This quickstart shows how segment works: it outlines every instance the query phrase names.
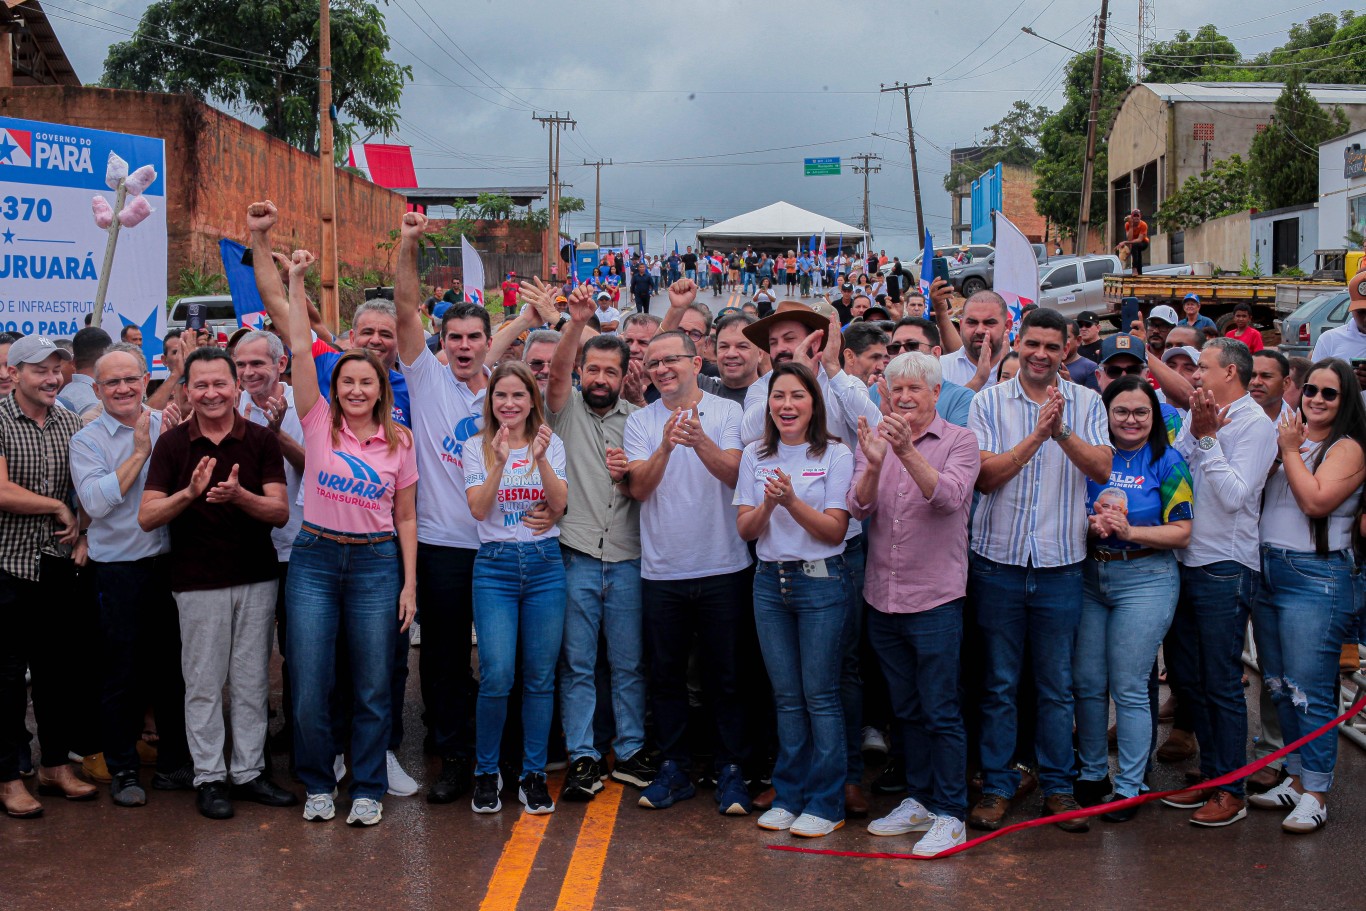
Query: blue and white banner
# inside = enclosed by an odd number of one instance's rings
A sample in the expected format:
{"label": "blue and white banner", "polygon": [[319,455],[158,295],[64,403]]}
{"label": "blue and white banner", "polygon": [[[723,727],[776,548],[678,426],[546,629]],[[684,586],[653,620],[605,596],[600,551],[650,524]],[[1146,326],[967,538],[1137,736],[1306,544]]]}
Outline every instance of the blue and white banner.
{"label": "blue and white banner", "polygon": [[148,164],[155,168],[158,177],[143,193],[153,211],[140,225],[121,230],[111,272],[101,324],[116,341],[123,326],[132,325],[142,328],[144,352],[154,375],[161,373],[162,339],[166,327],[167,227],[164,143],[161,139],[0,117],[0,330],[69,338],[84,326],[84,317],[92,311],[107,240],[107,231],[96,226],[92,212],[92,196],[100,193],[112,201],[114,194],[104,180],[111,151],[127,161],[130,171]]}

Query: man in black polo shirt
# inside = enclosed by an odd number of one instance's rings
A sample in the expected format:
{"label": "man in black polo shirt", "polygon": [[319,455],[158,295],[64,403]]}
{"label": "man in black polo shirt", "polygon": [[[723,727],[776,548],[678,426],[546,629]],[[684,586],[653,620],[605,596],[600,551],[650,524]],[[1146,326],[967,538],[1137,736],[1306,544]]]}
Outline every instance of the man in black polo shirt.
{"label": "man in black polo shirt", "polygon": [[[199,811],[208,818],[225,819],[233,816],[232,796],[273,806],[293,806],[298,798],[271,782],[264,772],[271,637],[273,633],[277,567],[271,529],[285,525],[289,518],[282,450],[274,434],[238,415],[236,367],[226,350],[201,347],[185,363],[186,390],[193,410],[190,419],[161,435],[153,451],[139,513],[139,524],[145,532],[169,524],[171,541],[171,586],[180,616],[187,738],[194,765]],[[231,792],[225,760],[222,692],[225,682],[230,689],[232,737]]]}

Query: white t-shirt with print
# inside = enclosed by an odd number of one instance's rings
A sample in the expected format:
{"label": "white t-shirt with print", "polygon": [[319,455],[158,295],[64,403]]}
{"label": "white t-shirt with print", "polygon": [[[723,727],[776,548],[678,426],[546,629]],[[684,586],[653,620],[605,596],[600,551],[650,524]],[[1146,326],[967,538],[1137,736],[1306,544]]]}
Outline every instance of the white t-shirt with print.
{"label": "white t-shirt with print", "polygon": [[[653,580],[693,579],[736,572],[750,566],[749,550],[737,532],[733,489],[713,476],[691,448],[675,445],[657,489],[641,504],[641,578]],[[629,416],[624,433],[624,447],[628,461],[646,460],[660,447],[664,426],[672,412],[660,399]],[[704,392],[697,409],[703,431],[723,450],[742,450],[740,437],[741,409],[738,404]]]}
{"label": "white t-shirt with print", "polygon": [[[841,443],[830,442],[820,457],[810,455],[808,445],[779,444],[777,452],[767,457],[759,456],[762,440],[746,445],[741,461],[734,500],[736,506],[760,507],[763,503],[766,480],[780,469],[790,477],[795,497],[819,512],[834,508],[847,510],[847,495],[853,479],[854,459],[848,447]],[[788,510],[780,506],[773,511],[768,526],[757,540],[757,553],[760,560],[767,562],[810,561],[834,556],[844,552],[845,542],[832,545],[819,541],[799,525]]]}
{"label": "white t-shirt with print", "polygon": [[[477,523],[480,542],[529,542],[558,537],[560,533],[558,524],[537,536],[521,520],[544,500],[545,494],[539,469],[530,456],[530,447],[510,450],[508,461],[504,467],[495,502],[484,520]],[[466,444],[463,456],[465,491],[483,485],[486,477],[482,435],[471,438]],[[557,477],[566,480],[564,446],[559,437],[552,434],[546,457]]]}

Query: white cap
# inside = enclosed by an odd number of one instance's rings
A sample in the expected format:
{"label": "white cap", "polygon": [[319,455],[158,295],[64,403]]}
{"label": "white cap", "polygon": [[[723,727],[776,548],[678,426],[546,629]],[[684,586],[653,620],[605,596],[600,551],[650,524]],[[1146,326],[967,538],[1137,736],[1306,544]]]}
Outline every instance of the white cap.
{"label": "white cap", "polygon": [[1170,305],[1158,305],[1151,310],[1148,316],[1148,320],[1161,320],[1168,323],[1173,326],[1179,324],[1179,318],[1175,310]]}
{"label": "white cap", "polygon": [[1199,363],[1199,352],[1194,347],[1188,346],[1177,346],[1165,350],[1162,355],[1162,361],[1167,364],[1175,355],[1183,355],[1188,357],[1194,365]]}

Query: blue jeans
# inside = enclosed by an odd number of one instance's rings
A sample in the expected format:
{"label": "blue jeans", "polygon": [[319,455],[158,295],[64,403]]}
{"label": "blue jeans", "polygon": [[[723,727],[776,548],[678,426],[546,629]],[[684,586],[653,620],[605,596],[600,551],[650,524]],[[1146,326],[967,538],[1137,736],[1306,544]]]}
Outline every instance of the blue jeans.
{"label": "blue jeans", "polygon": [[611,675],[611,703],[616,725],[614,751],[618,760],[628,759],[643,747],[646,690],[643,665],[640,563],[638,559],[608,563],[567,547],[562,547],[567,599],[559,673],[561,696],[561,713],[565,732],[567,752],[571,760],[586,756],[602,759],[594,744],[594,721],[597,695],[596,672],[600,632],[605,636]]}
{"label": "blue jeans", "polygon": [[1082,576],[1080,563],[1048,568],[1004,564],[971,554],[970,583],[984,648],[985,674],[982,704],[981,758],[985,793],[1010,799],[1020,785],[1020,772],[1012,765],[1017,739],[1017,694],[1028,645],[1037,694],[1037,719],[1035,743],[1040,785],[1045,796],[1072,792],[1074,775],[1072,735],[1074,721],[1072,668],[1075,635],[1081,616]]}
{"label": "blue jeans", "polygon": [[475,560],[473,585],[475,626],[478,639],[480,678],[476,714],[476,773],[490,774],[498,772],[500,745],[520,644],[522,680],[523,773],[544,774],[553,709],[555,672],[564,630],[566,577],[558,537],[523,543],[497,542],[482,544]]}
{"label": "blue jeans", "polygon": [[964,599],[958,599],[926,611],[894,614],[873,610],[869,614],[869,638],[878,655],[888,683],[893,710],[902,732],[903,765],[911,795],[934,814],[964,820],[967,802],[966,737],[958,692]]}
{"label": "blue jeans", "polygon": [[381,799],[387,789],[386,757],[392,726],[391,680],[400,623],[396,608],[401,587],[400,547],[396,538],[364,544],[340,544],[305,529],[299,532],[292,549],[287,584],[288,609],[286,646],[291,675],[295,757],[297,770],[308,794],[330,793],[336,785],[333,764],[337,749],[330,701],[336,681],[337,639],[344,635],[349,660],[353,709],[351,729],[352,797]]}
{"label": "blue jeans", "polygon": [[[1241,682],[1243,649],[1248,611],[1255,573],[1236,561],[1220,561],[1199,567],[1182,566],[1180,570],[1180,594],[1170,636],[1165,651],[1169,682],[1179,702],[1190,706],[1200,750],[1200,773],[1206,779],[1228,774],[1244,764],[1247,735],[1246,701]],[[1242,798],[1244,787],[1241,780],[1222,788]]]}
{"label": "blue jeans", "polygon": [[757,287],[756,277],[754,273],[747,271],[742,271],[743,279],[743,283],[742,292],[748,294],[752,287]]}
{"label": "blue jeans", "polygon": [[1114,782],[1114,792],[1122,798],[1139,795],[1152,747],[1152,715],[1149,698],[1149,684],[1157,651],[1173,619],[1179,586],[1177,560],[1172,552],[1164,551],[1130,561],[1099,562],[1088,558],[1083,569],[1083,600],[1073,665],[1077,736],[1079,744],[1080,779],[1093,782],[1104,780],[1109,771],[1107,739],[1109,697],[1115,701],[1119,766]]}
{"label": "blue jeans", "polygon": [[863,689],[860,665],[862,631],[865,603],[862,595],[864,583],[866,563],[865,536],[861,534],[846,542],[843,558],[850,580],[850,590],[845,602],[846,615],[841,637],[842,664],[840,682],[840,696],[845,726],[845,783],[861,785],[864,773],[862,749]]}
{"label": "blue jeans", "polygon": [[[1342,642],[1355,627],[1357,582],[1350,550],[1321,555],[1311,552],[1295,552],[1263,545],[1261,554],[1262,572],[1256,584],[1252,605],[1253,628],[1264,683],[1275,705],[1285,742],[1291,742],[1331,721],[1337,715],[1338,665]],[[1306,791],[1327,792],[1332,788],[1338,745],[1337,731],[1332,730],[1286,756],[1285,770],[1299,777]]]}
{"label": "blue jeans", "polygon": [[771,778],[776,795],[773,805],[798,815],[805,812],[830,821],[844,820],[844,726],[840,698],[841,654],[829,648],[844,628],[852,589],[845,560],[839,556],[824,560],[828,578],[813,578],[804,574],[802,562],[759,562],[754,578],[754,611],[759,643],[772,686],[777,718],[778,752]]}
{"label": "blue jeans", "polygon": [[697,271],[694,269],[684,269],[685,277],[691,280],[696,280],[697,275]]}

